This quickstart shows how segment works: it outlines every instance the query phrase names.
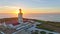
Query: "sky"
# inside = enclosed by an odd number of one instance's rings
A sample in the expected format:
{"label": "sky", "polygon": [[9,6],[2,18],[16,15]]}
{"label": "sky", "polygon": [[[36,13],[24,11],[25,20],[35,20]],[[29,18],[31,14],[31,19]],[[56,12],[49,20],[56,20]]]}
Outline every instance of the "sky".
{"label": "sky", "polygon": [[20,9],[21,8],[24,14],[25,13],[60,13],[60,0],[0,0],[0,13],[18,13],[18,9]]}

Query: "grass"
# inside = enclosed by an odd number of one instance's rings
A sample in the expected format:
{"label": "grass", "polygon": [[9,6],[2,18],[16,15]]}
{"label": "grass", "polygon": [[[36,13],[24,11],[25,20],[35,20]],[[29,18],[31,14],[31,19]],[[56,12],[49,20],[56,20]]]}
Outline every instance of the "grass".
{"label": "grass", "polygon": [[54,31],[54,30],[47,28],[41,25],[37,25],[37,27],[35,28],[42,29],[50,31]]}
{"label": "grass", "polygon": [[60,22],[56,22],[48,21],[38,20],[34,20],[40,23],[43,23],[41,24],[37,24],[36,27],[37,28],[46,30],[51,31],[53,31],[60,32]]}

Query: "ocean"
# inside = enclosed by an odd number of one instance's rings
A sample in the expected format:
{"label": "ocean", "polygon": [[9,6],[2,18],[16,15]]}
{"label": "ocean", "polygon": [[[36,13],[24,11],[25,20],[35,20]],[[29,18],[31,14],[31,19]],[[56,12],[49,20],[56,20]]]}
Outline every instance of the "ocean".
{"label": "ocean", "polygon": [[[60,22],[60,14],[27,14],[22,16],[25,18],[34,19],[35,19],[48,21],[53,21]],[[15,14],[0,14],[0,19],[5,18],[16,17],[18,16]]]}
{"label": "ocean", "polygon": [[29,14],[23,17],[28,18],[29,18],[41,20],[50,21],[60,22],[60,14]]}

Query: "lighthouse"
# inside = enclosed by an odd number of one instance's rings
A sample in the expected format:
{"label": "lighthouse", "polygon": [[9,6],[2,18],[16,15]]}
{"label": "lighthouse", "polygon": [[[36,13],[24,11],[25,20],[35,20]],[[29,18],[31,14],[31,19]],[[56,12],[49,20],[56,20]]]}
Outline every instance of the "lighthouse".
{"label": "lighthouse", "polygon": [[23,19],[22,14],[23,14],[21,9],[19,9],[18,18],[18,23],[22,24],[23,23]]}

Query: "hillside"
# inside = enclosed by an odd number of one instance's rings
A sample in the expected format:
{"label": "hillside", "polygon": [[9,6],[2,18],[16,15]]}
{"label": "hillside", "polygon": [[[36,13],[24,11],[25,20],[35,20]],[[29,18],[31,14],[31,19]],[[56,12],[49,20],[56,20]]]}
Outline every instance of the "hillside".
{"label": "hillside", "polygon": [[[36,22],[43,23],[41,24],[37,24],[37,28],[41,29],[50,30],[48,31],[53,31],[60,32],[60,22],[56,22],[46,21],[41,20],[31,19],[24,18],[22,19],[27,21],[28,20],[32,20]],[[4,21],[7,22],[5,21],[17,20],[16,16],[15,18],[8,18],[0,19],[0,23],[3,23]]]}

